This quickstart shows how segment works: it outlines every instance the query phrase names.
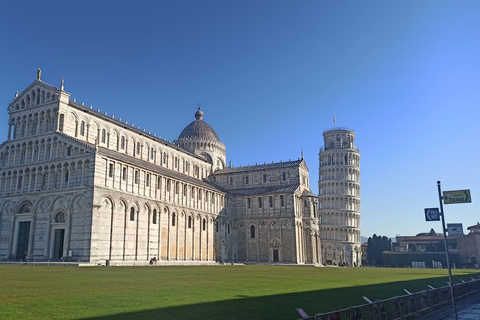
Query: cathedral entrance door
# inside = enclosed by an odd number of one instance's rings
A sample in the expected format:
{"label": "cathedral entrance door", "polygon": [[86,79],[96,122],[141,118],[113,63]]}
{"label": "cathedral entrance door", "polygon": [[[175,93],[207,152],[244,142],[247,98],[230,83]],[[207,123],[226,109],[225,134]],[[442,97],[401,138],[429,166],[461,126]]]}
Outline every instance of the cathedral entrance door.
{"label": "cathedral entrance door", "polygon": [[277,249],[273,249],[273,262],[279,262],[279,250]]}
{"label": "cathedral entrance door", "polygon": [[53,257],[51,257],[55,260],[58,260],[62,258],[63,254],[63,250],[64,238],[65,229],[55,229],[54,240],[54,246]]}
{"label": "cathedral entrance door", "polygon": [[29,221],[25,221],[27,222],[21,222],[19,223],[18,236],[17,242],[16,259],[20,259],[24,258],[24,252],[27,252],[28,248],[29,239],[30,231],[30,226],[31,222]]}

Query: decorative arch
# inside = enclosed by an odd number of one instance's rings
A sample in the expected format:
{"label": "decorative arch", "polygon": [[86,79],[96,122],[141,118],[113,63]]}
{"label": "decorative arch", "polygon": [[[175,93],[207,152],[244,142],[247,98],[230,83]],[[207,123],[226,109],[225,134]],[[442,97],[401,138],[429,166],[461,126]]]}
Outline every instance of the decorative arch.
{"label": "decorative arch", "polygon": [[55,214],[54,217],[54,223],[65,223],[66,221],[66,213],[62,210],[61,210]]}
{"label": "decorative arch", "polygon": [[200,156],[206,159],[207,161],[212,163],[213,162],[211,157],[208,153],[204,152],[200,153]]}
{"label": "decorative arch", "polygon": [[57,195],[57,196],[53,198],[51,202],[50,211],[55,211],[58,209],[62,208],[65,210],[67,210],[68,206],[68,199],[63,195]]}
{"label": "decorative arch", "polygon": [[270,239],[270,247],[275,248],[277,248],[281,247],[281,242],[280,238],[279,238],[275,236]]}
{"label": "decorative arch", "polygon": [[[113,199],[110,195],[102,195],[101,199],[102,207],[105,202],[107,205],[105,207],[111,206],[110,207],[112,210],[115,206],[115,203]],[[80,197],[76,198],[79,199],[79,198]]]}
{"label": "decorative arch", "polygon": [[19,213],[33,213],[33,207],[34,209],[32,202],[29,198],[23,198],[18,202],[18,206],[16,212]]}

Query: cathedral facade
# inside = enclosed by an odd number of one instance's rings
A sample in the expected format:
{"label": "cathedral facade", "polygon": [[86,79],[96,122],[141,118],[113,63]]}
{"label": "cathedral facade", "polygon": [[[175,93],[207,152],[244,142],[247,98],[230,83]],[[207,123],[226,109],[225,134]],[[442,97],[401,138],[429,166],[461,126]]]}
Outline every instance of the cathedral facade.
{"label": "cathedral facade", "polygon": [[7,140],[0,145],[0,260],[25,258],[41,261],[58,261],[67,260],[93,264],[127,265],[144,264],[154,257],[162,264],[210,264],[223,261],[252,263],[321,264],[321,243],[319,234],[317,198],[309,189],[309,172],[304,159],[252,166],[236,167],[226,166],[226,148],[215,132],[204,120],[200,107],[195,114],[195,118],[172,143],[71,100],[62,83],[58,88],[43,82],[39,71],[36,79],[8,105],[9,119]]}

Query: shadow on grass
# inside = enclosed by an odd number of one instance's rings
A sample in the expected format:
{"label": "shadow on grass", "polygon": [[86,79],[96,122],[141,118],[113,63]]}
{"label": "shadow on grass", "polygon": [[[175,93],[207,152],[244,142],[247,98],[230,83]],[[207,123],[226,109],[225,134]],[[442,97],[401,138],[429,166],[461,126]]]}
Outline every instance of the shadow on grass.
{"label": "shadow on grass", "polygon": [[412,293],[427,290],[429,285],[436,287],[445,286],[449,277],[440,277],[427,279],[397,282],[383,284],[340,288],[256,297],[251,297],[240,295],[235,299],[155,309],[93,317],[83,319],[109,320],[126,319],[288,319],[292,320],[301,318],[294,308],[301,308],[311,316],[320,312],[327,312],[356,305],[367,304],[361,297],[366,296],[372,301],[385,299],[406,294],[404,288]]}

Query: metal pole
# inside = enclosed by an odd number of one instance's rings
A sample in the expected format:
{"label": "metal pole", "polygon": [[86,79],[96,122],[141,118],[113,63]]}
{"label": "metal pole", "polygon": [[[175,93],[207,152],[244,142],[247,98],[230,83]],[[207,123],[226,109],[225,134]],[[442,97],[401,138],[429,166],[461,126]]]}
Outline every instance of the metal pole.
{"label": "metal pole", "polygon": [[449,253],[447,241],[445,222],[445,218],[444,214],[442,198],[441,187],[441,182],[437,181],[438,190],[440,206],[440,214],[442,218],[442,226],[443,230],[444,242],[446,254],[446,259],[448,268],[449,276],[449,284],[451,295],[453,310],[454,310],[455,320],[458,320],[456,306],[453,288],[453,284],[451,270],[449,259]]}

